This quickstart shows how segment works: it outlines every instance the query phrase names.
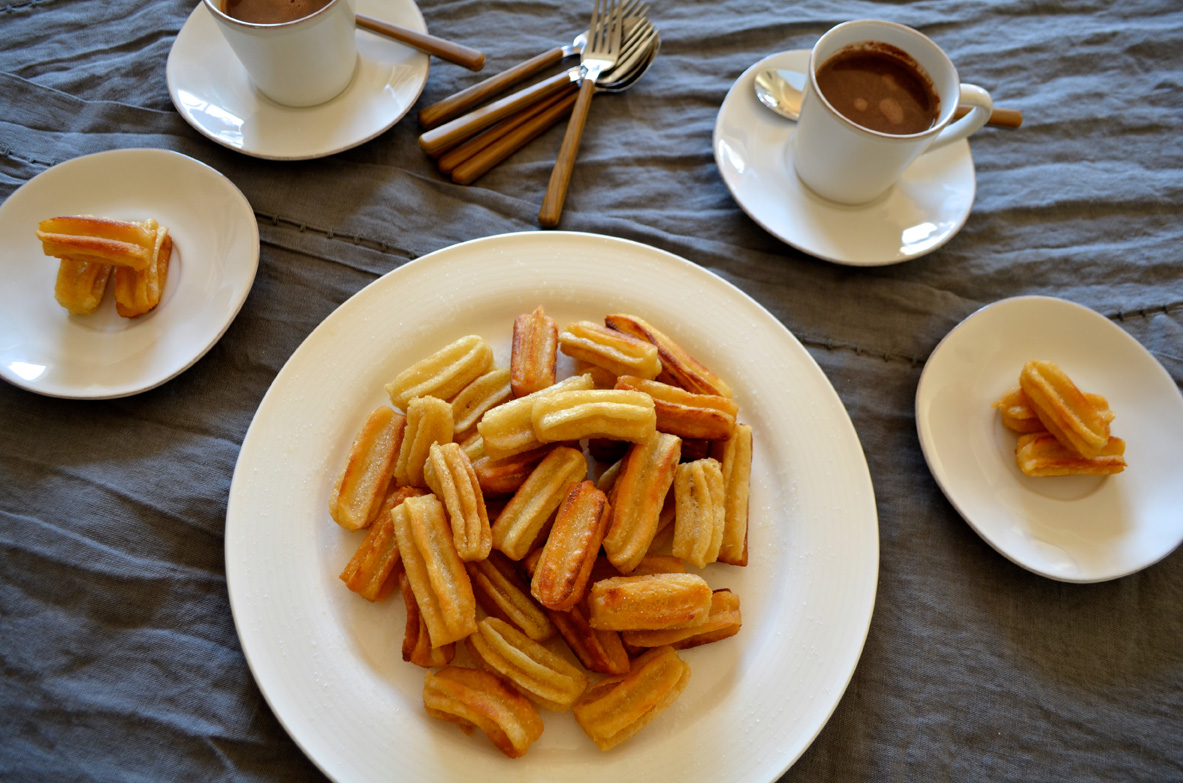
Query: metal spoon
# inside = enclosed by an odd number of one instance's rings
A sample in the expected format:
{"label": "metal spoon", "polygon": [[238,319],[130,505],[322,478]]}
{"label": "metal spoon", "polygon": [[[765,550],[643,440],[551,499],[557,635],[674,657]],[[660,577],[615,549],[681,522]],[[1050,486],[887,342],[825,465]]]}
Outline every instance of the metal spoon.
{"label": "metal spoon", "polygon": [[[761,72],[756,75],[754,88],[758,99],[763,105],[782,116],[795,121],[799,118],[806,78],[804,73],[786,69],[769,69]],[[1022,113],[1016,110],[995,108],[986,124],[997,127],[1018,128],[1022,122]],[[958,118],[969,110],[959,107],[954,116]]]}

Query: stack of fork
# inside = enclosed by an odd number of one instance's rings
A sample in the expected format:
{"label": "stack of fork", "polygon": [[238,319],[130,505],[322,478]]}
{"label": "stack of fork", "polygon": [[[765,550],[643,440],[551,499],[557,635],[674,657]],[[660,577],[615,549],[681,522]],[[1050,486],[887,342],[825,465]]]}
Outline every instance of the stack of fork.
{"label": "stack of fork", "polygon": [[[542,226],[557,226],[593,93],[598,92],[619,92],[631,86],[655,58],[660,41],[658,31],[647,18],[648,4],[638,5],[639,0],[596,0],[588,31],[577,37],[571,46],[556,48],[426,108],[419,113],[420,126],[427,129],[419,138],[421,148],[436,160],[441,171],[460,184],[469,184],[568,115],[572,115],[538,216]],[[474,109],[478,104],[564,58],[582,51],[581,66],[565,71],[508,96]]]}

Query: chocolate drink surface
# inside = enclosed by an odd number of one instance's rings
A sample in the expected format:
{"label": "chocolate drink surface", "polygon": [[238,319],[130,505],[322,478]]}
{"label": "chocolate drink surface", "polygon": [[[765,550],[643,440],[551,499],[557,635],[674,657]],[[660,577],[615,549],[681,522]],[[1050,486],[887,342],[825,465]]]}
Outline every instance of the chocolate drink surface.
{"label": "chocolate drink surface", "polygon": [[279,24],[294,21],[310,15],[320,10],[329,4],[332,0],[223,0],[222,9],[227,15],[244,22],[259,24]]}
{"label": "chocolate drink surface", "polygon": [[887,44],[878,43],[846,48],[829,58],[817,72],[817,84],[822,94],[832,107],[846,118],[867,129],[894,135],[907,135],[922,132],[932,127],[939,114],[939,100],[929,79],[905,52]]}

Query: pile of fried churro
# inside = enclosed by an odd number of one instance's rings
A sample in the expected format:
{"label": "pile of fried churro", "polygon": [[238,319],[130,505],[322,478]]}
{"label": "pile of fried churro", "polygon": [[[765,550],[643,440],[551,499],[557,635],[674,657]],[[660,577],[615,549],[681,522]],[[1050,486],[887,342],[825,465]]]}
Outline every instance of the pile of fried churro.
{"label": "pile of fried churro", "polygon": [[1126,468],[1124,440],[1111,436],[1109,426],[1115,416],[1104,396],[1083,393],[1055,362],[1034,360],[1026,363],[1019,376],[1019,385],[1007,391],[993,406],[999,409],[1004,427],[1020,434],[1016,449],[1017,464],[1025,475],[1036,477],[1075,475],[1108,475],[1122,472]]}
{"label": "pile of fried churro", "polygon": [[[596,746],[605,751],[633,736],[661,714],[684,690],[691,670],[678,651],[729,638],[741,629],[739,597],[690,571],[715,563],[745,566],[748,558],[748,499],[753,439],[727,384],[656,328],[634,315],[608,315],[603,325],[581,320],[561,330],[541,307],[514,320],[510,368],[495,367],[492,348],[479,336],[462,337],[402,371],[385,387],[392,404],[373,411],[359,429],[331,494],[330,515],[345,530],[368,532],[340,577],[350,589],[370,601],[384,600],[399,587],[407,610],[403,660],[435,671],[426,676],[423,698],[428,715],[482,731],[507,757],[521,757],[544,730],[538,709],[570,712]],[[559,351],[575,360],[576,374],[559,380],[556,368]]]}
{"label": "pile of fried churro", "polygon": [[138,223],[91,216],[52,217],[41,222],[36,233],[46,255],[60,259],[54,297],[70,314],[85,315],[98,310],[112,276],[117,313],[124,318],[135,318],[149,312],[158,305],[166,283],[173,244],[168,228],[161,226],[152,218]]}

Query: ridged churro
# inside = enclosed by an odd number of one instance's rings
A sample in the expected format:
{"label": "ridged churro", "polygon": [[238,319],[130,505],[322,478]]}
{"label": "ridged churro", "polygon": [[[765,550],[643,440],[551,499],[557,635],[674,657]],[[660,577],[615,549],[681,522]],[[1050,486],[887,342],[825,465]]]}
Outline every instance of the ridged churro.
{"label": "ridged churro", "polygon": [[475,379],[462,389],[451,401],[453,412],[454,429],[456,433],[466,433],[473,429],[482,416],[490,409],[511,398],[510,371],[504,368],[495,368]]}
{"label": "ridged churro", "polygon": [[402,653],[403,660],[425,668],[437,668],[450,664],[455,657],[456,647],[454,643],[433,647],[428,629],[419,608],[409,582],[404,573],[399,580],[400,587],[406,611],[406,620]]}
{"label": "ridged churro", "polygon": [[717,560],[725,528],[726,510],[724,478],[720,464],[715,459],[707,458],[680,464],[677,468],[674,481],[675,513],[672,554],[690,564],[700,568]]}
{"label": "ridged churro", "polygon": [[1039,419],[1050,433],[1066,447],[1085,457],[1099,457],[1109,438],[1109,424],[1061,368],[1053,362],[1033,360],[1025,364],[1019,376],[1020,385],[1030,401]]}
{"label": "ridged churro", "polygon": [[554,711],[567,711],[587,688],[588,678],[580,669],[546,647],[528,637],[512,625],[494,617],[486,617],[478,623],[478,631],[466,640],[468,650],[481,666],[506,678],[525,696],[541,706]]}
{"label": "ridged churro", "polygon": [[748,559],[748,529],[750,478],[752,465],[753,443],[751,426],[738,422],[730,440],[712,443],[711,456],[721,464],[724,480],[726,511],[723,537],[717,561],[733,565],[746,566]]}
{"label": "ridged churro", "polygon": [[580,321],[568,325],[559,335],[559,349],[565,354],[583,362],[601,367],[615,375],[628,375],[651,379],[656,377],[662,369],[657,347],[648,341],[618,330],[612,329],[590,321]]}
{"label": "ridged churro", "polygon": [[501,459],[538,448],[544,445],[536,436],[532,420],[533,409],[538,400],[560,392],[591,389],[593,384],[590,375],[586,374],[565,379],[539,391],[502,404],[488,411],[476,425],[482,437],[486,455],[493,459]]}
{"label": "ridged churro", "polygon": [[493,546],[513,560],[521,560],[531,549],[544,531],[545,526],[566,495],[570,485],[586,478],[587,464],[581,451],[560,445],[551,451],[537,466],[497,517],[492,526]]}
{"label": "ridged churro", "polygon": [[343,465],[338,474],[329,502],[330,515],[339,525],[349,530],[356,530],[371,524],[377,515],[394,474],[395,464],[402,441],[406,421],[404,416],[387,406],[381,406],[370,414],[356,435]]}
{"label": "ridged churro", "polygon": [[478,335],[468,335],[446,346],[402,371],[385,388],[395,407],[404,410],[413,398],[428,396],[448,400],[454,397],[470,383],[493,368],[493,352],[489,345]]}
{"label": "ridged churro", "polygon": [[59,258],[84,256],[88,260],[100,260],[104,263],[144,270],[153,262],[157,243],[157,223],[153,220],[150,224],[90,216],[69,216],[52,218],[41,221],[36,234],[41,243],[45,255]]}
{"label": "ridged churro", "polygon": [[555,447],[551,443],[538,448],[509,456],[502,459],[494,460],[485,455],[474,462],[473,466],[482,489],[486,496],[500,496],[513,495],[541,460]]}
{"label": "ridged churro", "polygon": [[574,706],[573,711],[577,722],[600,749],[605,751],[634,736],[664,711],[683,691],[690,677],[690,668],[677,654],[673,648],[668,646],[651,649],[633,660],[629,674],[607,678],[591,686]]}
{"label": "ridged churro", "polygon": [[660,513],[673,480],[680,455],[680,440],[675,436],[662,433],[656,433],[644,443],[634,445],[624,459],[610,495],[613,509],[611,521],[603,542],[604,549],[610,561],[623,573],[629,573],[646,554],[657,530]]}
{"label": "ridged churro", "polygon": [[738,596],[727,589],[713,590],[710,608],[706,621],[700,626],[689,628],[654,630],[639,630],[625,631],[621,633],[622,642],[631,647],[645,648],[669,645],[677,649],[686,649],[710,643],[736,635],[739,631],[742,623]]}
{"label": "ridged churro", "polygon": [[632,391],[591,389],[587,390],[560,392],[543,397],[533,405],[532,422],[536,437],[542,442],[578,441],[587,438],[606,438],[642,443],[655,433],[656,420],[652,398],[641,392]]}
{"label": "ridged churro", "polygon": [[623,375],[616,380],[615,388],[645,392],[655,401],[656,430],[676,435],[684,439],[709,440],[724,440],[731,437],[739,407],[732,399],[718,395],[696,394],[679,387],[657,381]]}
{"label": "ridged churro", "polygon": [[173,247],[173,241],[166,228],[158,227],[154,219],[144,223],[154,229],[156,238],[150,262],[145,268],[137,269],[127,266],[115,266],[113,278],[113,293],[118,314],[123,317],[134,318],[146,314],[158,306],[164,291],[170,266]]}
{"label": "ridged churro", "polygon": [[686,573],[657,573],[644,575],[612,577],[600,580],[592,584],[588,594],[589,622],[593,628],[622,631],[698,627],[706,621],[710,609],[712,592],[708,584],[698,575]]}
{"label": "ridged churro", "polygon": [[530,592],[543,606],[556,611],[568,610],[583,598],[612,511],[604,493],[596,488],[592,481],[585,481],[572,485],[558,511],[539,560],[534,568]]}
{"label": "ridged churro", "polygon": [[477,601],[486,613],[512,624],[533,640],[541,642],[553,637],[555,630],[546,611],[531,596],[529,586],[524,583],[511,562],[501,552],[493,551],[486,560],[466,564]]}
{"label": "ridged churro", "polygon": [[97,259],[92,259],[83,256],[61,258],[55,284],[55,300],[70,313],[76,315],[84,315],[92,313],[100,306],[113,271],[113,266]]}
{"label": "ridged churro", "polygon": [[390,511],[408,497],[423,494],[417,488],[391,488],[382,504],[382,509],[368,529],[364,539],[340,576],[350,590],[373,602],[382,601],[392,592],[402,573],[401,557],[397,544],[397,537]]}
{"label": "ridged churro", "polygon": [[395,465],[394,478],[400,485],[427,486],[424,471],[430,452],[431,445],[452,442],[453,434],[452,407],[445,400],[429,396],[413,398],[406,407],[406,425]]}
{"label": "ridged churro", "polygon": [[448,666],[426,677],[423,695],[426,711],[433,717],[456,723],[468,732],[473,727],[481,729],[500,751],[510,758],[518,758],[525,754],[532,743],[542,735],[544,724],[534,705],[503,678],[487,671],[456,666]]}
{"label": "ridged churro", "polygon": [[481,488],[471,463],[459,445],[455,443],[435,444],[430,445],[428,463],[431,469],[425,471],[425,477],[431,490],[444,504],[452,530],[454,544],[461,559],[465,561],[483,560],[491,552],[492,540],[489,521]]}
{"label": "ridged churro", "polygon": [[[1030,400],[1020,386],[1015,386],[1002,395],[992,406],[999,409],[1002,423],[1006,428],[1019,433],[1041,432],[1047,430],[1039,419]],[[1114,418],[1114,413],[1109,406],[1107,399],[1101,395],[1085,392],[1084,397],[1094,405],[1102,419],[1109,424]]]}
{"label": "ridged churro", "polygon": [[657,346],[663,372],[656,379],[678,386],[694,393],[732,397],[732,391],[726,382],[693,357],[670,338],[639,317],[625,314],[614,314],[606,317],[605,322],[608,327],[647,341]]}
{"label": "ridged churro", "polygon": [[540,304],[533,312],[519,315],[513,323],[511,355],[511,384],[514,397],[522,397],[553,385],[556,380],[556,356],[558,345],[558,331],[556,322],[546,314]]}
{"label": "ridged churro", "polygon": [[1028,476],[1037,477],[1079,475],[1110,475],[1122,472],[1127,465],[1124,458],[1125,444],[1121,438],[1111,437],[1099,455],[1092,457],[1083,457],[1065,446],[1049,432],[1023,434],[1019,439],[1016,448],[1016,460],[1021,471]]}
{"label": "ridged churro", "polygon": [[392,511],[399,549],[407,576],[435,647],[462,639],[476,630],[476,604],[469,576],[455,549],[443,506],[434,495],[408,498]]}

